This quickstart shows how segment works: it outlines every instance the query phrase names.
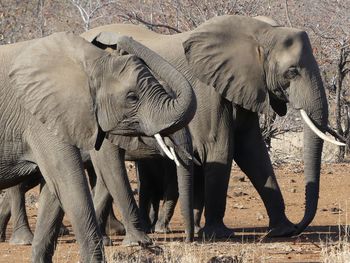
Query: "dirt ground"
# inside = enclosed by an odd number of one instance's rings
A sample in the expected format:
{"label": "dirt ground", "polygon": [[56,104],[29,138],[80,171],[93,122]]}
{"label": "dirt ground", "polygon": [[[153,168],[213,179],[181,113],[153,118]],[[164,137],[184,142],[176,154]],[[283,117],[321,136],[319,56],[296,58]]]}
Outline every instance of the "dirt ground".
{"label": "dirt ground", "polygon": [[[181,215],[177,209],[171,224],[173,234],[152,234],[155,246],[145,249],[139,247],[127,248],[120,246],[122,236],[112,236],[114,246],[106,248],[106,252],[109,262],[323,262],[347,262],[350,258],[350,254],[343,255],[343,259],[330,259],[330,255],[340,249],[349,249],[348,243],[342,239],[344,231],[348,231],[347,226],[347,205],[350,200],[350,164],[323,164],[321,174],[321,186],[320,197],[317,215],[311,225],[302,235],[292,238],[269,239],[265,237],[268,218],[262,203],[252,185],[237,167],[233,167],[228,192],[225,222],[228,226],[235,229],[235,236],[229,239],[216,241],[198,240],[190,245],[182,242],[184,236]],[[287,213],[291,221],[297,222],[303,217],[304,201],[303,171],[302,166],[289,164],[274,168],[285,200]],[[60,238],[55,254],[54,262],[78,262],[79,258],[78,248],[71,230],[71,234]],[[30,262],[31,246],[16,246],[5,243],[0,243],[0,262]],[[39,189],[33,189],[27,195],[28,211],[31,228],[34,229],[36,218],[36,209],[34,205]],[[10,224],[7,234],[8,239],[12,230]],[[65,219],[65,224],[71,229],[68,219]],[[134,178],[132,181],[133,187],[136,187]]]}

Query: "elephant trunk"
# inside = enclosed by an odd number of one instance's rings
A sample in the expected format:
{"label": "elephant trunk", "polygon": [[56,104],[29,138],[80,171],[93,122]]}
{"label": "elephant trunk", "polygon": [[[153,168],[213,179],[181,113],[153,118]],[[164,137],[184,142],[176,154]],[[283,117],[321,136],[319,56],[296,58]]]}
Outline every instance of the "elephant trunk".
{"label": "elephant trunk", "polygon": [[[118,42],[118,47],[143,59],[153,72],[169,85],[174,94],[170,95],[165,92],[166,96],[162,96],[158,97],[156,102],[158,107],[149,110],[150,118],[153,121],[151,127],[147,127],[149,137],[159,131],[164,134],[170,134],[188,124],[192,119],[195,113],[196,107],[196,99],[194,93],[190,84],[184,76],[169,63],[156,53],[146,47],[135,41],[131,37],[122,36]],[[162,111],[156,111],[160,104]],[[155,123],[154,120],[158,120]]]}
{"label": "elephant trunk", "polygon": [[[184,151],[178,149],[177,153],[179,158],[180,164],[177,168],[177,174],[179,194],[179,199],[181,208],[181,212],[185,222],[186,241],[189,242],[193,241],[194,235],[194,217],[193,210],[194,206],[193,201],[193,161],[186,155]],[[180,147],[189,153],[193,153],[191,137],[189,131],[190,130],[186,127],[181,130],[175,133],[174,135],[178,139],[180,139],[179,144]]]}
{"label": "elephant trunk", "polygon": [[[310,128],[308,125],[304,124],[304,150],[303,154],[304,162],[305,190],[305,210],[303,219],[297,225],[296,235],[302,232],[311,222],[316,214],[318,202],[319,194],[321,159],[323,144],[323,140],[316,135]],[[312,61],[311,66],[308,71],[304,72],[297,84],[298,87],[294,89],[301,94],[294,94],[294,98],[298,98],[298,101],[295,106],[305,111],[317,128],[323,132],[325,131],[328,120],[328,109],[326,96],[322,81],[317,64],[314,58],[307,58]]]}

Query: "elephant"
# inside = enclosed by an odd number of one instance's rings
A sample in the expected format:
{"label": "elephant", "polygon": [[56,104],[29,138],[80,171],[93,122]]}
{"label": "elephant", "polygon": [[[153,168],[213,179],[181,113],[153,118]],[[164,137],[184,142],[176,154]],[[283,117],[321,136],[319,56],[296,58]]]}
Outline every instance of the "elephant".
{"label": "elephant", "polygon": [[[0,241],[4,242],[7,225],[11,217],[13,222],[13,231],[9,240],[10,244],[23,245],[28,245],[32,243],[33,235],[30,229],[26,213],[25,202],[25,193],[32,188],[38,185],[43,178],[38,170],[37,174],[31,177],[17,185],[7,189],[0,203]],[[97,176],[88,151],[81,151],[81,155],[85,170],[88,176],[90,187],[93,193],[95,209],[97,213],[98,222],[103,238],[103,242],[106,246],[112,244],[107,234],[112,234],[125,235],[125,230],[124,226],[115,216],[112,209],[112,198],[105,186],[101,175]],[[136,151],[129,151],[126,156],[126,160],[144,159],[155,158],[159,161],[159,165],[163,164],[167,158],[162,158],[162,150],[157,148],[157,143],[153,140],[149,138],[143,138],[143,141],[148,141],[148,145],[144,144]],[[182,146],[178,145],[175,146],[176,150],[177,161],[181,160],[181,164],[186,163],[191,164],[191,155],[186,149],[191,145],[189,141]],[[163,183],[169,186],[169,197],[175,194],[177,201],[178,193],[176,174],[172,178],[173,182]],[[188,136],[188,131],[184,129],[185,133],[179,131],[171,136],[178,143]],[[60,235],[68,234],[68,230],[63,224],[60,230]],[[147,195],[150,193],[143,193],[143,191],[139,190],[140,195]],[[173,161],[169,159],[168,165],[172,167]],[[191,225],[191,218],[189,218],[187,225]],[[141,218],[144,218],[142,210],[140,210]],[[186,204],[184,206],[187,210],[191,211],[191,207],[186,208]],[[176,184],[176,188],[173,190],[172,184]],[[144,229],[150,229],[145,223]],[[182,161],[181,155],[185,155]],[[177,172],[175,166],[173,171]],[[141,146],[141,140],[138,144]],[[191,230],[185,229],[189,232]],[[192,175],[190,171],[189,175]],[[127,222],[127,218],[124,220]]]}
{"label": "elephant", "polygon": [[[321,155],[324,140],[334,141],[328,138],[324,133],[328,120],[328,105],[318,65],[312,51],[310,41],[306,32],[298,29],[279,26],[269,19],[230,15],[214,17],[191,31],[170,35],[162,35],[137,25],[123,24],[112,24],[91,29],[84,37],[94,36],[102,31],[116,32],[130,36],[151,49],[169,61],[189,80],[194,90],[197,102],[197,110],[189,125],[195,155],[202,164],[194,168],[194,179],[204,191],[194,192],[195,220],[198,228],[201,212],[204,206],[205,224],[199,233],[208,236],[225,237],[233,235],[233,230],[225,226],[223,219],[225,213],[227,192],[232,160],[234,160],[251,181],[261,197],[269,217],[269,237],[298,235],[308,226],[315,216],[318,201]],[[272,108],[281,117],[287,113],[287,104],[300,111],[304,123],[304,148],[305,206],[304,216],[299,223],[294,224],[286,217],[284,201],[272,167],[270,159],[259,128],[259,113],[266,113]],[[150,166],[155,164],[149,160]]]}
{"label": "elephant", "polygon": [[[62,221],[64,211],[70,219],[79,245],[81,261],[86,262],[105,262],[101,233],[98,227],[90,191],[84,174],[80,149],[89,150],[95,168],[105,169],[106,164],[112,163],[106,169],[117,168],[123,172],[116,178],[111,178],[111,172],[104,175],[102,179],[115,200],[122,203],[121,212],[123,216],[130,214],[128,225],[138,225],[137,210],[126,175],[124,164],[124,151],[117,146],[118,135],[133,137],[142,135],[160,137],[169,135],[182,128],[193,118],[196,108],[196,100],[191,86],[185,77],[170,64],[155,53],[128,37],[118,37],[117,46],[131,55],[124,55],[119,52],[110,53],[72,33],[60,32],[43,38],[1,46],[0,53],[2,64],[0,77],[1,81],[0,123],[4,130],[0,135],[0,188],[4,189],[15,185],[36,174],[39,168],[45,182],[40,195],[37,225],[32,246],[32,261],[37,262],[51,262],[59,228],[58,222]],[[137,229],[129,232],[129,238],[145,244],[151,241],[144,232]],[[159,83],[150,70],[169,84],[173,92],[172,97]],[[113,153],[119,153],[117,160]]]}

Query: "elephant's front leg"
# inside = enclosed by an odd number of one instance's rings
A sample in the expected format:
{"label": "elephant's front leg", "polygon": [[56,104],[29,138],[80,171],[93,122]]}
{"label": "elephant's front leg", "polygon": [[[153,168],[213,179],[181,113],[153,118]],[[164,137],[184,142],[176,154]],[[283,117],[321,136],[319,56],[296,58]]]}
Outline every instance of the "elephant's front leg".
{"label": "elephant's front leg", "polygon": [[[163,202],[160,210],[159,217],[156,223],[155,228],[155,232],[164,233],[170,232],[169,225],[171,219],[174,213],[177,201],[179,197],[178,183],[177,180],[176,168],[171,160],[162,160],[163,166],[162,172],[157,175],[158,177],[163,176],[163,186],[164,190],[163,197]],[[161,178],[158,179],[161,180]]]}
{"label": "elephant's front leg", "polygon": [[110,194],[112,195],[114,203],[116,203],[121,212],[123,218],[123,222],[125,222],[126,236],[122,243],[127,245],[138,244],[151,244],[151,239],[142,230],[139,218],[139,214],[135,199],[134,199],[124,163],[124,159],[125,151],[105,140],[100,150],[98,151],[91,151],[91,157],[96,173],[100,173],[102,179]]}
{"label": "elephant's front leg", "polygon": [[295,227],[287,218],[285,214],[285,208],[283,198],[274,173],[265,143],[264,142],[260,131],[258,118],[257,114],[238,108],[236,118],[237,124],[234,139],[234,159],[243,172],[247,175],[258,192],[266,208],[270,220],[269,227],[270,229],[269,236],[287,236],[295,232]]}
{"label": "elephant's front leg", "polygon": [[[78,243],[80,247],[80,256],[82,262],[105,262],[104,248],[102,242],[102,236],[98,227],[92,200],[91,194],[84,171],[79,149],[74,146],[64,143],[54,136],[48,134],[45,129],[43,132],[30,133],[30,137],[28,138],[28,142],[31,148],[35,159],[45,180],[47,186],[52,194],[59,199],[61,205],[71,222]],[[36,251],[42,251],[40,258],[35,260],[35,262],[51,262],[45,259],[50,258],[49,251],[45,248],[49,245],[44,242],[34,242],[33,249]],[[47,229],[52,230],[52,227],[46,227],[44,232],[40,234],[45,237],[50,235]],[[37,231],[34,234],[34,241],[36,240]],[[37,230],[42,228],[37,224]],[[48,222],[45,224],[50,224],[55,222]]]}
{"label": "elephant's front leg", "polygon": [[155,229],[153,229],[155,221],[158,220],[159,205],[160,199],[157,193],[157,189],[156,185],[160,185],[156,177],[157,172],[159,169],[159,165],[160,159],[153,163],[153,160],[139,160],[135,162],[136,166],[136,170],[138,183],[138,187],[139,201],[138,199],[139,206],[140,218],[142,222],[143,228],[146,232],[151,232]]}

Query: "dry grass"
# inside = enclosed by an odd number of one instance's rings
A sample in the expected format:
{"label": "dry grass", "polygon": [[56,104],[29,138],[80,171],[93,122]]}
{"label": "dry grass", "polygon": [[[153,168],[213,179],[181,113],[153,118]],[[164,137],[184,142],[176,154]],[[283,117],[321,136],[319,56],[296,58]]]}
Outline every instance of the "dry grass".
{"label": "dry grass", "polygon": [[350,261],[350,245],[349,241],[350,233],[350,229],[348,225],[344,226],[346,227],[339,226],[339,236],[338,240],[332,241],[334,240],[328,239],[326,241],[321,243],[322,250],[321,251],[321,256],[322,262],[329,263],[349,263]]}

